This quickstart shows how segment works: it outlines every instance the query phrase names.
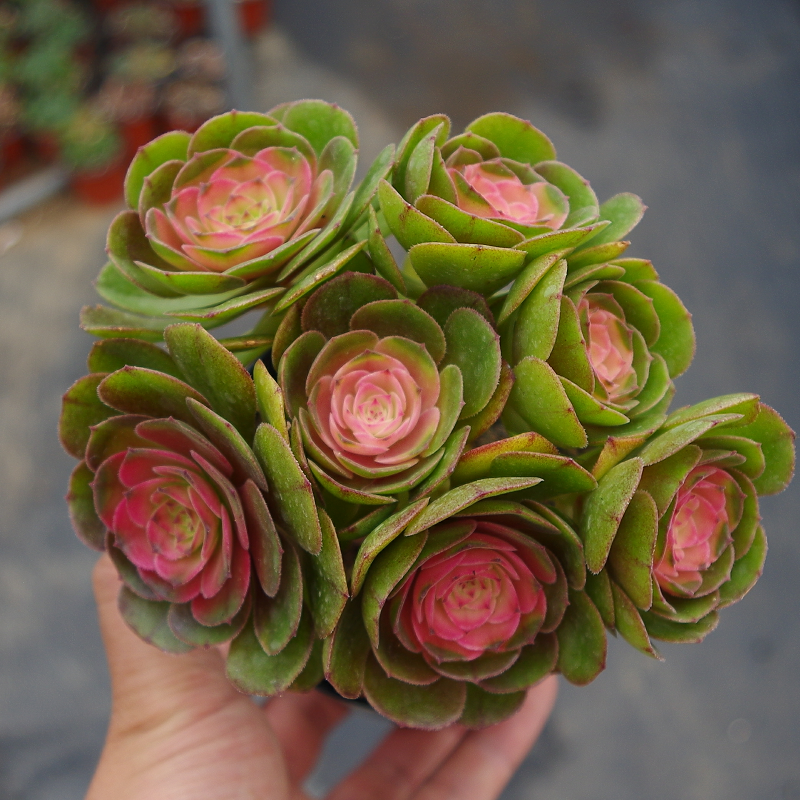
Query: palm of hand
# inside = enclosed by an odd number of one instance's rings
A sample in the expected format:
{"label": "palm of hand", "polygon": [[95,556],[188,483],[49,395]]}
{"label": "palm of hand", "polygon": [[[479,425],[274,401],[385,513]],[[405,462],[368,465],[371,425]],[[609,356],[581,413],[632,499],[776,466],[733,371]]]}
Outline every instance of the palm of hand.
{"label": "palm of hand", "polygon": [[[264,709],[234,689],[226,680],[221,654],[212,650],[171,657],[142,642],[126,627],[115,607],[119,582],[109,560],[103,556],[95,570],[95,588],[112,679],[113,711],[106,744],[86,800],[306,800],[301,786],[315,764],[328,733],[348,714],[344,704],[315,692],[272,699]],[[435,732],[398,730],[390,734],[366,762],[334,789],[328,800],[394,799],[449,800],[466,797],[482,800],[496,798],[543,727],[555,699],[556,685],[551,678],[533,689],[520,713],[494,728],[472,733],[457,725]]]}

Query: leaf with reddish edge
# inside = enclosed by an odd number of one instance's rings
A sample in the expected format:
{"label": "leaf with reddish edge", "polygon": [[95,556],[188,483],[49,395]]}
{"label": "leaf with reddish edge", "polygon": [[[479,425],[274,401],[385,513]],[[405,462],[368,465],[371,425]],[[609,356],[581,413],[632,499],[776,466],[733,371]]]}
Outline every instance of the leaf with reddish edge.
{"label": "leaf with reddish edge", "polygon": [[687,422],[708,416],[723,413],[727,414],[734,413],[744,415],[740,424],[730,426],[735,427],[752,423],[757,417],[759,410],[759,396],[751,393],[735,393],[721,396],[702,401],[693,405],[678,409],[669,415],[664,424],[665,429],[672,428]]}
{"label": "leaf with reddish edge", "polygon": [[442,676],[428,664],[421,654],[410,651],[404,646],[392,630],[387,614],[385,611],[380,620],[380,638],[377,646],[373,646],[372,654],[388,677],[396,679],[413,686],[431,685]]}
{"label": "leaf with reddish edge", "polygon": [[763,528],[759,526],[752,544],[746,554],[734,562],[729,580],[720,587],[720,601],[717,607],[721,609],[733,604],[743,598],[755,584],[762,573],[767,551],[767,542]]}
{"label": "leaf with reddish edge", "polygon": [[466,684],[466,700],[464,710],[458,721],[459,724],[472,729],[480,729],[496,724],[514,715],[522,706],[526,698],[526,692],[522,691],[502,694],[491,693],[474,684]]}
{"label": "leaf with reddish edge", "polygon": [[96,513],[94,505],[94,498],[91,483],[95,476],[83,460],[75,468],[70,476],[68,493],[66,497],[71,523],[76,534],[83,543],[95,550],[100,551],[104,550],[106,534],[106,528]]}
{"label": "leaf with reddish edge", "polygon": [[165,373],[178,378],[182,377],[177,366],[169,354],[155,344],[136,339],[117,338],[94,342],[87,361],[88,368],[91,373],[111,373],[127,365],[143,367]]}
{"label": "leaf with reddish edge", "polygon": [[464,683],[443,678],[427,686],[413,686],[387,676],[374,657],[370,656],[367,661],[364,679],[364,693],[373,708],[379,713],[396,723],[404,726],[429,730],[438,730],[457,721],[463,712],[466,698],[466,687]]}
{"label": "leaf with reddish edge", "polygon": [[544,499],[563,494],[591,492],[597,485],[595,479],[572,459],[565,456],[526,452],[517,453],[512,452],[500,454],[493,462],[488,475],[493,478],[512,477],[542,477],[542,483],[524,493],[526,498],[533,499]]}
{"label": "leaf with reddish edge", "polygon": [[324,671],[322,661],[322,657],[323,641],[316,639],[313,643],[310,655],[305,667],[289,687],[287,691],[292,692],[308,692],[316,688],[324,679]]}
{"label": "leaf with reddish edge", "polygon": [[302,310],[302,331],[317,330],[329,339],[360,327],[350,324],[353,316],[359,309],[375,301],[397,300],[397,292],[389,282],[380,277],[356,272],[344,272],[322,286],[311,295]]}
{"label": "leaf with reddish edge", "polygon": [[457,465],[469,438],[470,432],[470,426],[463,426],[453,432],[444,445],[442,456],[432,473],[415,489],[414,497],[419,498],[430,495],[438,490],[450,477]]}
{"label": "leaf with reddish edge", "polygon": [[589,494],[585,501],[580,527],[585,549],[585,557],[588,568],[594,573],[598,573],[605,564],[615,536],[623,516],[637,488],[642,474],[643,464],[641,458],[632,458],[619,464],[610,470],[598,483],[598,488]]}
{"label": "leaf with reddish edge", "polygon": [[263,472],[250,448],[237,430],[226,420],[205,406],[189,398],[186,402],[195,419],[196,424],[225,457],[232,466],[234,483],[238,485],[249,479],[256,483],[263,491],[267,491],[267,483]]}
{"label": "leaf with reddish edge", "polygon": [[628,455],[647,441],[647,433],[641,433],[628,436],[609,436],[606,440],[592,467],[592,474],[598,481],[614,466],[619,463]]}
{"label": "leaf with reddish edge", "polygon": [[276,120],[268,115],[255,112],[243,112],[234,110],[213,117],[203,123],[191,137],[188,147],[187,157],[212,149],[223,148],[228,148],[239,133],[249,128],[259,126],[268,126],[276,124]]}
{"label": "leaf with reddish edge", "polygon": [[191,602],[191,610],[194,617],[201,625],[212,627],[230,622],[242,607],[250,584],[251,568],[249,555],[247,551],[240,547],[234,548],[231,563],[231,573],[222,588],[213,596],[208,598],[198,595]]}
{"label": "leaf with reddish edge", "polygon": [[371,651],[369,639],[366,634],[362,619],[360,602],[351,600],[347,602],[335,630],[323,643],[323,662],[325,677],[341,696],[348,699],[354,699],[360,696],[362,691],[366,661]]}
{"label": "leaf with reddish edge", "polygon": [[147,584],[142,579],[137,568],[127,559],[122,550],[114,545],[114,533],[108,532],[106,539],[105,549],[116,569],[120,578],[130,591],[145,600],[161,600],[155,591]]}
{"label": "leaf with reddish edge", "polygon": [[617,258],[628,249],[631,241],[617,241],[595,246],[587,247],[585,239],[567,258],[568,266],[570,272],[597,264],[604,264]]}
{"label": "leaf with reddish edge", "polygon": [[612,580],[610,584],[613,598],[615,619],[615,628],[626,641],[637,650],[658,660],[665,660],[652,644],[639,611],[625,592]]}
{"label": "leaf with reddish edge", "polygon": [[492,397],[499,383],[502,362],[500,350],[499,337],[492,327],[477,311],[467,308],[459,308],[451,314],[444,328],[447,346],[443,365],[453,364],[459,368],[463,379],[464,404],[459,418],[469,418],[482,410]]}
{"label": "leaf with reddish edge", "polygon": [[514,364],[529,356],[543,360],[547,360],[551,354],[557,338],[560,318],[562,290],[566,273],[566,262],[562,259],[556,261],[541,277],[519,306],[514,327],[512,348]]}
{"label": "leaf with reddish edge", "polygon": [[731,422],[735,422],[742,417],[737,414],[722,414],[708,416],[687,422],[670,429],[660,432],[649,440],[637,453],[645,465],[649,466],[663,460],[676,453],[688,444],[692,443],[703,434],[718,426]]}
{"label": "leaf with reddish edge", "polygon": [[300,408],[305,407],[307,398],[305,389],[308,376],[315,360],[327,343],[324,337],[319,331],[308,331],[300,336],[287,348],[280,360],[278,367],[278,381],[283,392],[284,400],[288,407],[292,417],[297,417]]}
{"label": "leaf with reddish edge", "polygon": [[393,507],[387,505],[376,508],[345,527],[337,530],[338,537],[341,542],[350,542],[364,537],[370,533],[375,527],[387,519],[394,511]]}
{"label": "leaf with reddish edge", "polygon": [[123,586],[120,591],[118,599],[118,607],[121,615],[127,624],[140,638],[167,653],[180,654],[189,652],[194,648],[178,639],[171,630],[167,621],[170,604],[166,602],[151,601],[143,599],[130,591],[127,587]]}
{"label": "leaf with reddish edge", "polygon": [[151,442],[138,435],[135,429],[140,422],[148,421],[148,417],[133,415],[113,416],[96,425],[92,426],[89,440],[85,449],[87,466],[94,473],[105,459],[116,453],[124,451],[130,447],[139,448],[151,446]]}
{"label": "leaf with reddish edge", "polygon": [[119,478],[119,470],[126,453],[120,452],[111,456],[101,463],[95,474],[94,480],[91,484],[95,500],[95,507],[98,515],[108,529],[113,528],[113,519],[115,510],[123,499],[127,489],[121,482]]}
{"label": "leaf with reddish edge", "polygon": [[753,483],[759,495],[770,495],[779,493],[785,489],[792,477],[795,465],[794,432],[775,410],[763,403],[759,403],[758,415],[754,421],[744,426],[736,427],[735,434],[749,438],[761,444],[765,460],[765,470]]}
{"label": "leaf with reddish edge", "polygon": [[125,197],[129,207],[134,209],[138,208],[140,194],[146,178],[162,164],[168,161],[175,160],[185,161],[187,157],[190,135],[183,131],[171,131],[158,137],[139,149],[128,168],[125,180]]}
{"label": "leaf with reddish edge", "polygon": [[404,198],[413,204],[427,189],[430,183],[432,166],[437,143],[445,133],[448,127],[447,123],[440,123],[423,137],[412,150],[405,165],[405,177],[401,187]]}
{"label": "leaf with reddish edge", "polygon": [[481,680],[479,685],[488,692],[496,694],[508,694],[524,690],[537,683],[555,670],[558,656],[558,641],[555,634],[539,634],[533,644],[523,647],[513,665],[498,675]]}
{"label": "leaf with reddish edge", "polygon": [[515,436],[509,437],[474,448],[463,456],[453,474],[452,481],[456,485],[470,482],[477,479],[488,477],[491,466],[495,459],[503,453],[518,452],[545,453],[553,455],[558,453],[557,448],[541,435],[533,431]]}
{"label": "leaf with reddish edge", "polygon": [[173,634],[183,642],[194,647],[210,647],[219,645],[229,641],[241,631],[249,617],[251,604],[248,596],[241,608],[230,622],[215,626],[202,625],[194,619],[189,603],[181,604],[171,604],[167,617],[168,624]]}
{"label": "leaf with reddish edge", "polygon": [[356,188],[352,205],[343,226],[344,230],[350,230],[362,216],[368,208],[373,208],[371,204],[381,180],[385,179],[393,167],[394,163],[395,148],[394,144],[388,144],[379,154],[370,166],[365,176]]}
{"label": "leaf with reddish edge", "polygon": [[262,420],[270,424],[280,432],[284,439],[289,439],[282,391],[275,380],[269,373],[262,360],[255,363],[253,374],[257,406]]}
{"label": "leaf with reddish edge", "polygon": [[[663,607],[660,599],[655,601],[650,611],[671,621],[683,623],[693,623],[698,621],[720,607],[720,592],[716,591],[702,597],[688,598],[677,598],[669,595],[670,609]],[[654,586],[659,584],[654,580]],[[662,604],[666,607],[666,601]]]}
{"label": "leaf with reddish edge", "polygon": [[744,495],[744,500],[741,519],[732,533],[735,556],[737,561],[747,554],[753,543],[761,518],[756,490],[750,479],[738,470],[730,468],[729,473],[738,484]]}
{"label": "leaf with reddish edge", "polygon": [[515,279],[504,300],[502,308],[497,318],[498,327],[506,322],[528,297],[540,281],[544,275],[550,272],[552,267],[559,259],[565,251],[555,251],[535,258],[528,263]]}
{"label": "leaf with reddish edge", "polygon": [[409,526],[405,532],[405,537],[411,537],[457,514],[480,500],[527,488],[541,482],[540,478],[492,478],[478,480],[451,490],[432,502]]}
{"label": "leaf with reddish edge", "polygon": [[186,399],[190,397],[201,403],[208,405],[206,399],[191,386],[173,377],[151,370],[138,367],[126,367],[104,378],[100,383],[97,392],[102,401],[121,412],[132,414],[141,414],[153,417],[174,417],[190,424],[194,423],[194,418],[186,405]]}
{"label": "leaf with reddish edge", "polygon": [[394,257],[382,234],[374,208],[370,205],[368,224],[368,252],[378,275],[386,280],[399,292],[403,294],[407,293],[405,281]]}
{"label": "leaf with reddish edge", "polygon": [[663,460],[644,468],[639,486],[642,490],[647,491],[655,502],[659,517],[664,514],[678,490],[690,472],[698,463],[702,455],[702,449],[696,445],[690,444]]}
{"label": "leaf with reddish edge", "polygon": [[253,381],[240,362],[198,324],[177,324],[167,328],[163,334],[169,350],[188,382],[202,393],[216,412],[233,424],[246,440],[250,440],[255,433],[256,402]]}
{"label": "leaf with reddish edge", "polygon": [[479,293],[454,286],[444,285],[438,285],[426,290],[417,300],[417,305],[422,308],[436,320],[440,327],[444,328],[451,314],[459,308],[470,308],[478,312],[490,325],[495,326],[494,317],[485,298]]}
{"label": "leaf with reddish edge", "polygon": [[582,227],[567,228],[556,231],[538,234],[516,245],[515,249],[523,250],[529,259],[533,259],[556,251],[571,250],[586,240],[592,235],[608,226],[608,222],[602,221]]}
{"label": "leaf with reddish edge", "polygon": [[391,231],[403,248],[407,250],[416,245],[427,242],[455,243],[455,238],[438,223],[417,209],[403,198],[387,181],[383,180],[378,184],[377,195],[380,203],[380,207]]}
{"label": "leaf with reddish edge", "polygon": [[322,548],[316,557],[305,558],[305,574],[307,581],[308,606],[313,620],[316,636],[322,640],[330,635],[334,629],[349,595],[341,551],[334,526],[328,515],[320,508],[319,518],[322,535]]}
{"label": "leaf with reddish edge", "polygon": [[494,393],[484,408],[469,419],[471,429],[469,441],[473,441],[491,428],[500,418],[514,384],[514,374],[507,362],[502,360],[499,381]]}
{"label": "leaf with reddish edge", "polygon": [[281,583],[281,564],[283,548],[265,500],[255,483],[248,479],[239,490],[248,529],[253,565],[261,587],[266,595],[271,598],[275,597]]}
{"label": "leaf with reddish edge", "polygon": [[730,451],[733,456],[741,456],[744,460],[738,465],[737,469],[753,481],[764,472],[766,463],[761,445],[751,439],[734,435],[712,435],[703,436],[700,441],[704,448],[710,450]]}
{"label": "leaf with reddish edge", "polygon": [[270,496],[289,535],[303,549],[313,555],[318,554],[322,547],[322,533],[316,511],[316,506],[311,485],[303,473],[288,444],[277,430],[269,424],[263,423],[257,429],[254,442],[254,450],[267,478],[272,491]]}
{"label": "leaf with reddish edge", "polygon": [[63,448],[76,459],[82,460],[91,434],[91,427],[118,413],[114,409],[104,404],[98,395],[98,387],[107,376],[105,373],[96,373],[82,377],[72,385],[62,397],[62,407],[59,423],[59,438]]}
{"label": "leaf with reddish edge", "polygon": [[283,650],[298,630],[303,610],[303,578],[298,554],[292,546],[284,548],[280,571],[281,579],[279,589],[274,598],[269,598],[259,592],[254,592],[253,627],[255,635],[265,653],[275,655]]}
{"label": "leaf with reddish edge", "polygon": [[562,622],[556,632],[558,643],[558,655],[557,668],[569,682],[578,685],[588,684],[605,668],[607,645],[605,630],[602,619],[596,607],[584,592],[569,590],[569,603]]}
{"label": "leaf with reddish edge", "polygon": [[395,503],[394,498],[376,494],[348,486],[332,478],[313,462],[309,462],[309,467],[316,479],[323,488],[335,497],[346,502],[362,505],[386,505]]}
{"label": "leaf with reddish edge", "polygon": [[444,661],[438,664],[436,668],[441,675],[458,680],[465,680],[471,682],[476,682],[486,680],[506,672],[518,660],[521,650],[512,650],[508,652],[485,652],[476,659],[468,661]]}
{"label": "leaf with reddish edge", "polygon": [[644,610],[650,609],[653,601],[652,582],[652,572],[659,518],[657,506],[651,496],[645,491],[640,490],[635,492],[621,521],[608,556],[608,566],[616,581],[637,608]]}
{"label": "leaf with reddish edge", "polygon": [[711,632],[716,628],[719,621],[718,611],[713,611],[695,623],[686,623],[674,622],[651,612],[642,612],[641,616],[650,638],[675,643],[699,643]]}
{"label": "leaf with reddish edge", "polygon": [[224,275],[250,281],[271,273],[278,269],[310,243],[320,232],[320,228],[313,228],[289,240],[263,256],[240,263],[225,270]]}
{"label": "leaf with reddish edge", "polygon": [[82,307],[80,314],[80,325],[81,329],[95,336],[102,338],[134,338],[154,342],[163,340],[163,329],[174,321],[167,317],[155,316],[147,316],[127,312],[101,305]]}
{"label": "leaf with reddish edge", "polygon": [[436,452],[451,435],[464,405],[463,398],[463,380],[460,369],[455,364],[447,364],[439,374],[440,390],[436,405],[440,413],[439,423],[428,447],[421,453],[422,457],[426,457]]}
{"label": "leaf with reddish edge", "polygon": [[236,688],[247,694],[271,696],[285,691],[300,674],[308,662],[314,642],[312,625],[308,614],[304,612],[296,634],[280,652],[274,655],[269,655],[265,653],[255,635],[252,623],[248,623],[237,637],[232,641],[226,663],[226,675]]}
{"label": "leaf with reddish edge", "polygon": [[397,538],[379,554],[368,573],[363,585],[362,608],[364,626],[373,645],[377,647],[379,639],[379,623],[382,610],[391,592],[400,582],[415,563],[427,541],[427,533],[420,536],[411,538]]}
{"label": "leaf with reddish edge", "polygon": [[514,229],[495,220],[486,219],[466,212],[453,203],[432,194],[424,194],[414,201],[416,208],[441,225],[460,243],[479,244],[502,247],[513,247],[523,241],[524,236]]}
{"label": "leaf with reddish edge", "polygon": [[190,309],[177,309],[164,312],[167,317],[200,323],[207,329],[219,327],[249,311],[261,307],[267,306],[277,297],[284,293],[283,287],[271,287],[256,291],[257,286],[254,284],[248,287],[251,291],[239,294],[230,299],[212,306],[205,306],[196,310]]}
{"label": "leaf with reddish edge", "polygon": [[[265,125],[261,123],[245,129],[236,135],[230,144],[230,148],[252,158],[260,151],[269,147],[296,148],[312,167],[312,172],[317,163],[317,155],[309,143],[302,135],[290,130],[281,124]],[[321,166],[316,171],[318,175],[322,170]]]}
{"label": "leaf with reddish edge", "polygon": [[586,580],[585,591],[598,610],[606,627],[613,631],[615,628],[615,618],[613,598],[608,571],[604,570],[596,575],[590,573],[586,575]]}
{"label": "leaf with reddish edge", "polygon": [[423,498],[391,516],[372,530],[363,541],[360,546],[353,565],[351,578],[352,596],[354,597],[360,592],[369,569],[375,559],[388,545],[401,534],[406,525],[414,519],[428,504],[430,498]]}
{"label": "leaf with reddish edge", "polygon": [[186,162],[180,159],[170,159],[161,164],[144,179],[135,209],[144,225],[147,213],[151,208],[164,206],[171,199],[172,191],[176,178]]}

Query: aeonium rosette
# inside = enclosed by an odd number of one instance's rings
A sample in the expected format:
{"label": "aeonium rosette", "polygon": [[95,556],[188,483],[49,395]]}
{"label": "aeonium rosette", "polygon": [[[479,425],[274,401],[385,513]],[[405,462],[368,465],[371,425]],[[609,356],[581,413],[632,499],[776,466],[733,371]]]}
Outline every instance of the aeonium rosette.
{"label": "aeonium rosette", "polygon": [[[341,559],[329,521],[315,509],[311,487],[291,455],[288,440],[256,429],[256,407],[261,401],[253,381],[235,357],[198,325],[178,324],[165,330],[168,351],[146,342],[120,338],[97,342],[89,357],[90,374],[79,380],[65,395],[60,425],[62,444],[80,463],[71,477],[68,501],[74,528],[84,543],[109,553],[124,583],[119,606],[126,621],[142,638],[173,653],[234,639],[227,669],[233,681],[246,690],[272,693],[286,689],[303,672],[316,636],[321,639],[331,631],[347,593]],[[296,643],[280,675],[259,683],[240,666],[243,656],[249,665],[282,652],[291,640]],[[303,603],[304,582],[316,580],[321,568],[329,577],[310,604]],[[269,487],[290,484],[281,492],[269,492]],[[284,420],[282,408],[267,418]]]}
{"label": "aeonium rosette", "polygon": [[[355,123],[346,111],[323,101],[305,100],[278,106],[266,114],[232,111],[210,119],[192,135],[178,130],[162,135],[139,150],[128,171],[124,192],[129,207],[112,222],[107,246],[110,262],[99,275],[97,291],[117,309],[87,309],[82,324],[90,332],[148,338],[137,332],[144,326],[152,339],[169,323],[169,317],[201,322],[206,328],[223,324],[251,309],[272,304],[283,289],[310,261],[336,257],[343,248],[342,241],[369,203],[378,181],[391,167],[393,146],[381,154],[354,195],[350,190],[356,168],[358,137]],[[138,315],[152,318],[146,324]]]}
{"label": "aeonium rosette", "polygon": [[[622,258],[607,263],[584,266],[556,253],[535,259],[512,285],[497,316],[504,355],[514,368],[515,384],[502,419],[510,433],[535,430],[563,449],[602,445],[607,436],[626,437],[643,418],[653,420],[649,432],[659,425],[674,393],[673,379],[687,369],[694,354],[694,334],[690,316],[675,293],[661,283],[649,260]],[[543,394],[548,397],[547,405],[535,401]]]}
{"label": "aeonium rosette", "polygon": [[596,601],[607,625],[616,629],[635,646],[652,655],[658,655],[649,640],[699,641],[718,624],[718,611],[744,597],[760,576],[766,553],[766,538],[760,523],[758,496],[780,492],[790,481],[794,464],[793,433],[779,416],[754,395],[740,394],[717,398],[674,412],[657,432],[623,461],[611,454],[619,445],[607,445],[597,459],[598,487],[584,502],[581,521],[587,566],[596,575],[589,579],[588,590]]}
{"label": "aeonium rosette", "polygon": [[[565,164],[558,161],[552,142],[529,122],[505,113],[489,113],[471,122],[463,133],[450,136],[450,120],[442,114],[421,119],[402,139],[392,175],[379,186],[380,211],[392,233],[409,254],[402,271],[411,291],[446,283],[490,295],[512,282],[530,260],[550,253],[580,251],[585,262],[598,263],[620,255],[629,244],[620,239],[639,221],[644,208],[635,195],[620,194],[601,206],[587,181]],[[370,251],[375,261],[389,261],[380,229],[376,223],[370,231]]]}
{"label": "aeonium rosette", "polygon": [[[344,697],[364,695],[375,709],[401,725],[434,729],[457,721],[474,728],[492,724],[514,713],[524,699],[525,690],[555,670],[582,684],[594,678],[604,666],[605,635],[599,614],[583,591],[585,570],[580,540],[565,520],[549,508],[533,501],[520,502],[502,497],[535,485],[540,479],[479,479],[450,490],[428,504],[426,497],[402,509],[371,531],[361,544],[352,569],[352,597],[323,655],[327,678]],[[571,641],[578,628],[587,646],[579,659]]]}
{"label": "aeonium rosette", "polygon": [[278,358],[278,373],[289,411],[300,434],[311,473],[324,489],[349,504],[368,505],[392,504],[394,496],[410,490],[428,491],[448,478],[469,435],[477,435],[497,420],[510,387],[508,369],[503,365],[490,311],[480,295],[444,286],[426,293],[415,303],[399,297],[391,283],[376,276],[347,271],[312,293],[301,310],[291,311],[297,323],[294,334],[289,335],[293,317],[277,335],[272,358]]}

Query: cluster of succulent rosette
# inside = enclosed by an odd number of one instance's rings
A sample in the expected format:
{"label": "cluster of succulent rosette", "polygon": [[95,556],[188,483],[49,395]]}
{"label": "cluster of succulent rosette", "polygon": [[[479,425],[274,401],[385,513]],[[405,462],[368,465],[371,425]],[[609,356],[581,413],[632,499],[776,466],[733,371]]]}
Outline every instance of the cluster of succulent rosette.
{"label": "cluster of succulent rosette", "polygon": [[[85,375],[64,396],[60,433],[65,449],[80,461],[71,478],[67,503],[79,538],[112,557],[123,583],[119,604],[124,619],[144,639],[173,654],[226,643],[228,677],[241,691],[262,695],[310,689],[325,680],[344,698],[364,697],[378,712],[404,726],[489,725],[515,713],[528,688],[553,672],[585,685],[605,667],[607,631],[657,659],[654,641],[697,642],[715,628],[720,610],[742,598],[760,576],[766,550],[757,497],[782,491],[793,474],[793,432],[754,394],[729,395],[669,412],[676,377],[688,368],[695,346],[690,315],[647,260],[623,255],[645,208],[637,196],[622,193],[600,204],[586,180],[558,160],[550,140],[528,122],[504,113],[486,114],[453,136],[446,116],[425,117],[379,155],[353,190],[359,136],[348,112],[320,100],[281,104],[266,114],[229,112],[211,120],[194,133],[168,132],[140,150],[127,173],[127,209],[113,221],[97,290],[108,304],[83,310],[82,327],[96,336]],[[257,316],[248,333],[216,338],[209,332],[251,311]]]}

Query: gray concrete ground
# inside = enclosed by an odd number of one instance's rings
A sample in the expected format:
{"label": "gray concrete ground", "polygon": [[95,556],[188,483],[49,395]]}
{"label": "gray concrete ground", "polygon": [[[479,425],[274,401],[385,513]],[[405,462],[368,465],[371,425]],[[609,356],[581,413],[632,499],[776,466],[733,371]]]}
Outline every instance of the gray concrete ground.
{"label": "gray concrete ground", "polygon": [[[365,161],[419,116],[444,109],[461,125],[482,111],[502,108],[532,119],[555,139],[561,157],[589,178],[602,198],[624,189],[639,193],[651,208],[634,235],[633,253],[649,257],[694,313],[699,346],[694,366],[678,383],[680,404],[735,390],[757,390],[797,428],[800,421],[796,348],[800,343],[800,137],[800,7],[788,0],[607,0],[566,0],[552,5],[528,0],[374,0],[324,4],[310,0],[276,0],[279,28],[259,44],[258,90],[262,106],[307,95],[334,100],[353,112],[362,127]],[[108,707],[108,684],[88,585],[93,556],[73,538],[62,499],[72,460],[60,451],[54,436],[61,392],[82,373],[90,339],[76,328],[78,307],[94,300],[90,282],[102,263],[104,231],[115,209],[87,210],[61,197],[0,228],[0,792],[2,800],[71,800],[82,797],[101,744]],[[612,641],[607,670],[589,688],[564,687],[551,724],[507,791],[504,798],[651,800],[786,800],[800,796],[800,684],[798,491],[794,488],[762,505],[771,549],[763,579],[742,603],[724,613],[720,627],[702,646],[665,646],[666,664],[650,661],[621,642]],[[335,732],[311,785],[319,793],[372,745],[388,726],[361,712]]]}

